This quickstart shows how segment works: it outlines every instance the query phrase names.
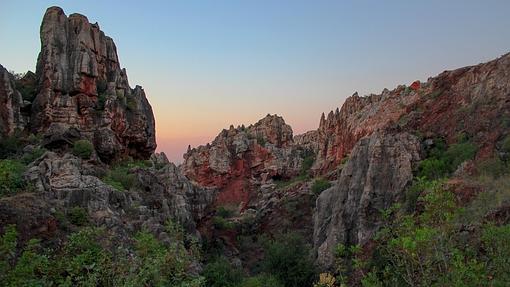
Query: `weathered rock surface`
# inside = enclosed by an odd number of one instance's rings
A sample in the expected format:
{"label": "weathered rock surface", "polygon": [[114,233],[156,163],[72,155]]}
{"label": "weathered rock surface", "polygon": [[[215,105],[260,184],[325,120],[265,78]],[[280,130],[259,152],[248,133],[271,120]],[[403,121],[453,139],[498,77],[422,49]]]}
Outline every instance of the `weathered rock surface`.
{"label": "weathered rock surface", "polygon": [[125,69],[121,69],[114,42],[101,31],[98,24],[91,24],[85,16],[77,14],[66,16],[61,8],[51,7],[46,11],[41,26],[41,51],[38,58],[36,75],[39,79],[39,91],[32,105],[31,128],[33,133],[43,133],[49,137],[66,133],[72,129],[78,131],[81,138],[88,138],[94,145],[100,157],[107,161],[123,155],[128,155],[139,158],[148,158],[155,149],[155,125],[152,109],[141,86],[130,89]]}
{"label": "weathered rock surface", "polygon": [[291,127],[284,122],[283,118],[275,115],[269,115],[248,128],[242,127],[235,128],[231,126],[229,130],[223,130],[212,143],[189,150],[184,156],[185,161],[181,167],[185,175],[202,186],[220,188],[217,198],[218,203],[229,204],[238,204],[242,203],[246,206],[253,196],[251,185],[255,182],[262,183],[272,179],[290,178],[298,174],[302,161],[302,152],[298,146],[294,145]]}
{"label": "weathered rock surface", "polygon": [[[70,154],[66,154],[62,156],[52,152],[48,152],[32,163],[26,174],[26,178],[34,187],[37,194],[43,198],[39,199],[51,203],[54,208],[68,209],[77,206],[86,209],[90,217],[97,225],[106,226],[121,237],[142,228],[152,231],[162,239],[165,235],[164,224],[170,219],[181,223],[188,232],[196,234],[195,221],[201,214],[201,207],[210,204],[214,195],[214,190],[204,190],[191,184],[180,172],[177,167],[168,161],[164,155],[155,155],[151,161],[153,166],[146,168],[133,168],[132,173],[136,175],[136,184],[130,190],[119,191],[106,184],[99,178],[99,174],[104,172],[97,163],[84,161]],[[194,203],[193,207],[190,202]]]}
{"label": "weathered rock surface", "polygon": [[15,82],[13,76],[4,67],[0,65],[0,136],[8,136],[13,134],[17,130],[23,130],[27,123],[27,118],[23,115],[22,110],[25,105],[21,93],[16,90]]}
{"label": "weathered rock surface", "polygon": [[325,268],[331,267],[333,260],[334,248],[339,242],[347,246],[364,243],[374,235],[382,220],[380,211],[388,208],[403,196],[405,188],[411,183],[413,176],[413,165],[420,160],[420,142],[416,137],[407,133],[398,133],[394,134],[377,132],[360,140],[353,149],[351,157],[343,169],[336,185],[321,193],[316,202],[316,210],[314,216],[314,250],[316,254],[318,263]]}
{"label": "weathered rock surface", "polygon": [[421,134],[426,137],[443,137],[450,143],[455,141],[460,133],[464,133],[471,137],[480,147],[479,157],[490,156],[494,149],[494,145],[509,130],[510,104],[509,98],[510,88],[510,53],[487,63],[450,71],[446,71],[424,83],[414,82],[410,87],[400,86],[391,91],[385,89],[381,94],[361,97],[356,93],[345,101],[340,110],[332,111],[326,116],[322,115],[318,130],[299,138],[299,143],[316,149],[317,158],[313,168],[320,174],[337,167],[345,157],[347,157],[359,139],[376,131],[397,127],[405,131]]}

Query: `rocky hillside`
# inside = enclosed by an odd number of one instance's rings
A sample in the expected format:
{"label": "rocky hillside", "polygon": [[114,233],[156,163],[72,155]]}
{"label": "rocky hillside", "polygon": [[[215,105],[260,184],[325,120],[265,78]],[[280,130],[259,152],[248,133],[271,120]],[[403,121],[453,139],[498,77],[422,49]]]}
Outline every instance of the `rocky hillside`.
{"label": "rocky hillside", "polygon": [[164,154],[155,154],[154,114],[141,86],[130,89],[125,68],[121,69],[114,41],[80,14],[65,15],[62,9],[53,6],[46,11],[41,26],[41,46],[36,73],[12,74],[0,65],[0,285],[11,286],[315,286],[508,286],[510,247],[510,53],[484,64],[444,72],[428,80],[362,97],[355,93],[338,109],[320,117],[319,128],[297,136],[281,116],[268,115],[252,125],[224,128],[210,144],[188,149],[181,167],[170,163]]}
{"label": "rocky hillside", "polygon": [[210,144],[191,149],[184,155],[184,162],[181,167],[185,175],[201,186],[212,187],[220,189],[217,200],[217,204],[232,204],[237,205],[242,204],[244,209],[256,195],[252,192],[256,187],[273,180],[289,179],[298,175],[305,155],[305,150],[294,144],[292,128],[284,122],[283,118],[276,115],[268,115],[256,123],[247,127],[242,126],[235,128],[231,126],[228,130],[224,129]]}
{"label": "rocky hillside", "polygon": [[380,94],[361,97],[356,93],[345,101],[340,110],[332,111],[326,116],[322,115],[318,130],[310,132],[301,143],[316,148],[317,158],[313,168],[321,172],[335,168],[347,157],[359,139],[376,131],[395,127],[425,137],[442,136],[450,143],[454,142],[459,133],[469,134],[480,145],[482,157],[490,156],[496,144],[506,132],[510,109],[508,98],[509,86],[508,77],[510,61],[510,54],[506,54],[498,59],[482,64],[450,71],[446,71],[424,83],[417,81],[408,86],[400,86],[391,91],[386,89]]}

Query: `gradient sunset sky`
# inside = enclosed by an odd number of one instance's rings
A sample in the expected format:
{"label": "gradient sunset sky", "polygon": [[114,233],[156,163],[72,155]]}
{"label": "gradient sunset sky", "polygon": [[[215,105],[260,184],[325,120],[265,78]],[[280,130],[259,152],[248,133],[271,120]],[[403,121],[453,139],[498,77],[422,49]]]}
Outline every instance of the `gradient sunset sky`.
{"label": "gradient sunset sky", "polygon": [[282,115],[297,134],[317,128],[321,113],[340,107],[345,98],[358,91],[360,95],[375,93],[417,80],[424,80],[443,71],[490,60],[510,51],[510,1],[470,0],[398,1],[277,1],[220,1],[90,1],[0,0],[0,64],[15,72],[35,71],[36,58],[40,49],[39,26],[46,8],[55,5],[62,7],[66,14],[79,13],[86,15],[91,23],[99,22],[101,29],[115,40],[122,66],[127,69],[131,86],[142,85],[155,112],[158,150],[164,151],[173,162],[180,162],[188,144],[195,146],[209,142],[223,129],[231,125],[250,124],[270,113]]}

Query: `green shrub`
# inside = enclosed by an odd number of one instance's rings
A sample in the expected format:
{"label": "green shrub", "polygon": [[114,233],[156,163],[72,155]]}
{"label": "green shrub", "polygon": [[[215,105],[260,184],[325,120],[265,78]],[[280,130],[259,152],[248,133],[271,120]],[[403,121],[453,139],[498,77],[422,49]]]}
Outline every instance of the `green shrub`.
{"label": "green shrub", "polygon": [[24,145],[18,135],[14,135],[12,136],[11,136],[0,139],[0,159],[5,159],[12,158],[21,153]]}
{"label": "green shrub", "polygon": [[[199,287],[203,286],[204,281],[202,277],[188,275],[187,270],[191,260],[196,258],[193,253],[186,250],[180,229],[175,225],[168,224],[166,230],[172,243],[168,245],[161,243],[150,233],[143,231],[137,233],[133,238],[134,243],[129,254],[125,250],[124,246],[116,246],[113,250],[105,246],[114,239],[103,229],[88,227],[84,228],[68,236],[59,250],[47,250],[41,254],[38,241],[31,239],[25,247],[18,244],[16,228],[8,225],[4,230],[4,234],[0,238],[0,280],[2,286],[141,286],[176,286]],[[21,249],[20,253],[16,252],[16,247]]]}
{"label": "green shrub", "polygon": [[243,281],[240,287],[282,287],[284,286],[278,279],[271,275],[263,274],[261,274],[256,276],[247,278]]}
{"label": "green shrub", "polygon": [[22,156],[21,161],[25,164],[29,164],[43,155],[46,151],[46,149],[37,147],[38,148],[34,148],[30,153],[26,153]]}
{"label": "green shrub", "polygon": [[97,79],[96,82],[96,90],[99,95],[104,94],[107,90],[107,81],[103,79]]}
{"label": "green shrub", "polygon": [[99,94],[97,99],[96,110],[101,111],[105,109],[106,99],[107,101],[107,96],[104,94]]}
{"label": "green shrub", "polygon": [[83,139],[84,140],[79,140],[75,142],[74,142],[72,151],[74,155],[75,155],[83,159],[89,159],[94,151],[94,147],[90,141]]}
{"label": "green shrub", "polygon": [[473,159],[476,154],[477,150],[477,146],[475,144],[468,142],[464,142],[462,143],[452,144],[445,153],[445,158],[450,168],[450,172],[452,172],[463,162],[470,159]]}
{"label": "green shrub", "polygon": [[23,174],[25,170],[25,166],[17,160],[0,160],[0,196],[13,194],[21,190],[26,187],[26,183],[23,177]]}
{"label": "green shrub", "polygon": [[507,135],[503,140],[501,146],[501,150],[506,153],[510,153],[510,135]]}
{"label": "green shrub", "polygon": [[136,176],[130,172],[130,168],[126,166],[119,165],[114,167],[113,167],[107,172],[106,176],[102,178],[102,181],[118,190],[119,191],[128,190],[135,185],[136,181]]}
{"label": "green shrub", "polygon": [[205,266],[203,273],[206,282],[206,286],[211,287],[235,287],[242,283],[243,276],[242,271],[239,269],[231,265],[228,260],[222,257],[219,257]]}
{"label": "green shrub", "polygon": [[21,85],[18,80],[16,83],[16,89],[21,93],[23,100],[30,101],[28,102],[33,102],[35,98],[37,95],[37,89],[36,84],[27,84]]}
{"label": "green shrub", "polygon": [[308,180],[309,178],[309,176],[305,174],[294,177],[288,180],[276,180],[274,181],[276,185],[277,188],[283,188],[291,186],[295,186],[294,185]]}
{"label": "green shrub", "polygon": [[311,286],[314,280],[315,272],[314,264],[310,257],[310,247],[306,244],[301,236],[293,233],[278,236],[275,240],[270,240],[265,244],[264,253],[264,258],[262,262],[262,271],[266,273],[274,276],[287,287]]}
{"label": "green shrub", "polygon": [[303,159],[300,171],[300,175],[309,175],[310,170],[313,165],[315,161],[315,156],[312,152],[308,151],[309,152],[306,152],[303,158]]}
{"label": "green shrub", "polygon": [[128,110],[134,111],[136,110],[138,105],[137,104],[136,100],[131,96],[128,96],[126,100],[126,106]]}
{"label": "green shrub", "polygon": [[321,193],[323,191],[331,187],[332,185],[330,181],[321,178],[317,178],[313,183],[311,187],[312,192],[317,195]]}
{"label": "green shrub", "polygon": [[499,178],[506,174],[510,173],[510,166],[499,158],[498,156],[494,156],[494,157],[487,159],[483,161],[478,164],[477,168],[480,174],[485,176],[489,176],[495,179]]}
{"label": "green shrub", "polygon": [[444,159],[430,158],[424,160],[420,162],[419,167],[418,177],[424,177],[430,179],[437,179],[441,178],[445,176],[450,172],[450,168]]}
{"label": "green shrub", "polygon": [[234,214],[234,210],[232,208],[228,208],[224,206],[220,206],[216,211],[216,215],[223,218],[229,218],[233,216]]}
{"label": "green shrub", "polygon": [[482,245],[489,259],[487,263],[487,271],[494,280],[491,282],[493,286],[504,286],[510,284],[510,273],[508,272],[510,269],[510,224],[498,226],[490,224],[485,226],[481,237],[482,241]]}
{"label": "green shrub", "polygon": [[88,214],[86,210],[84,208],[80,207],[73,207],[68,211],[67,216],[70,222],[73,224],[80,226],[86,225],[88,222]]}
{"label": "green shrub", "polygon": [[[392,217],[385,216],[386,219],[391,219],[376,235],[373,256],[370,261],[363,264],[371,271],[362,280],[364,286],[505,286],[510,280],[507,271],[510,267],[509,253],[510,239],[510,225],[505,225],[496,227],[490,224],[485,226],[478,221],[462,223],[458,221],[460,216],[465,213],[465,209],[458,206],[454,194],[446,189],[444,185],[439,183],[426,184],[422,182],[418,185],[427,185],[427,190],[419,195],[418,199],[422,206],[421,210],[412,214],[399,213],[399,208],[391,209]],[[471,231],[467,232],[461,226],[475,226]],[[466,210],[471,213],[471,207]]]}
{"label": "green shrub", "polygon": [[218,216],[214,216],[213,219],[213,224],[216,229],[221,230],[228,230],[233,229],[235,228],[235,224],[222,217]]}
{"label": "green shrub", "polygon": [[469,141],[464,137],[461,137],[461,142],[450,145],[446,150],[444,141],[440,140],[435,140],[435,145],[428,153],[428,158],[420,162],[417,177],[424,177],[430,179],[439,179],[447,176],[455,171],[460,164],[469,159],[473,159],[477,151],[477,146]]}

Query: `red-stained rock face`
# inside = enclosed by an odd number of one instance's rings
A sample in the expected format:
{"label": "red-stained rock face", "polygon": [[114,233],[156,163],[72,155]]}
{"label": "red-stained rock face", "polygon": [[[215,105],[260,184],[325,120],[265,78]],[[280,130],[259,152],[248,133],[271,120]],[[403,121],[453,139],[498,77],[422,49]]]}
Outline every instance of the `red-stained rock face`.
{"label": "red-stained rock face", "polygon": [[268,115],[257,123],[248,127],[232,127],[228,130],[223,130],[211,144],[191,149],[184,155],[185,160],[181,168],[188,177],[202,186],[215,187],[221,189],[216,200],[216,205],[233,204],[247,205],[253,196],[253,183],[260,183],[275,178],[289,178],[298,174],[302,160],[301,153],[298,146],[294,144],[291,127],[287,125],[281,117]]}
{"label": "red-stained rock face", "polygon": [[48,136],[67,133],[71,129],[78,131],[80,137],[89,139],[94,145],[100,157],[108,161],[124,155],[129,155],[139,158],[148,158],[155,149],[155,126],[153,112],[142,88],[138,86],[134,89],[130,88],[125,69],[121,69],[114,42],[100,30],[98,24],[91,24],[85,16],[78,14],[73,14],[67,17],[61,8],[51,7],[46,11],[41,26],[41,50],[37,63],[37,76],[39,80],[39,91],[32,105],[31,120],[30,125],[33,133],[42,133]]}
{"label": "red-stained rock face", "polygon": [[326,118],[323,113],[318,131],[309,132],[306,136],[299,136],[298,142],[303,145],[312,147],[318,153],[314,168],[318,174],[322,174],[338,166],[344,157],[347,157],[358,140],[378,130],[397,129],[419,134],[426,137],[443,137],[450,143],[455,141],[460,133],[467,134],[479,147],[478,158],[490,157],[494,152],[495,145],[510,130],[510,83],[509,79],[510,69],[510,53],[498,59],[481,65],[444,72],[425,83],[415,82],[407,89],[402,85],[392,91],[384,90],[382,94],[359,97],[357,93],[347,99],[340,110],[330,112]]}

